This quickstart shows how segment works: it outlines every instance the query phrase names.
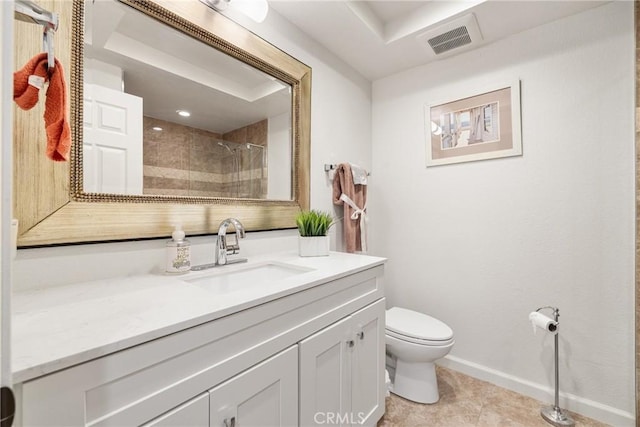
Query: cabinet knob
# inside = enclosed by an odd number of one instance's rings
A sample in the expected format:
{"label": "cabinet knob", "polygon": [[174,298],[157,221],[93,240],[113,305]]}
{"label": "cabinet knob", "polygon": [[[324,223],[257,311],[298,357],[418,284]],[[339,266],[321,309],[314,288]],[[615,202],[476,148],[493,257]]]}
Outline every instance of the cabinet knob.
{"label": "cabinet knob", "polygon": [[235,427],[236,420],[235,416],[228,419],[224,419],[224,427]]}
{"label": "cabinet knob", "polygon": [[363,330],[361,330],[361,331],[357,333],[358,338],[363,341],[365,334]]}
{"label": "cabinet knob", "polygon": [[354,340],[348,340],[347,343],[348,347],[350,348],[354,347],[355,343]]}

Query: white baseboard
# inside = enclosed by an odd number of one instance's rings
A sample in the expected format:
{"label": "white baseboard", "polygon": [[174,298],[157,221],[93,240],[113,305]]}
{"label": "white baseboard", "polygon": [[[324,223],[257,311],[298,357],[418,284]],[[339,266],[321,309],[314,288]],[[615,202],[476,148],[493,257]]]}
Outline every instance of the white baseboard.
{"label": "white baseboard", "polygon": [[[479,379],[533,398],[551,404],[554,400],[555,391],[551,388],[486,367],[448,354],[444,359],[440,359],[437,364]],[[634,414],[568,393],[560,392],[560,407],[596,420],[618,427],[632,427],[636,425]]]}

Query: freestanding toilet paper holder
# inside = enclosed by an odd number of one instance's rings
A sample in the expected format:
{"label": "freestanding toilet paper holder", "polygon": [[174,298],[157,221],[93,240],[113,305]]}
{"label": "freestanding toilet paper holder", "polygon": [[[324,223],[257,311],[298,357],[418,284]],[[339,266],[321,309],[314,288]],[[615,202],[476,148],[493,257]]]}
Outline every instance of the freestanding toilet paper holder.
{"label": "freestanding toilet paper holder", "polygon": [[[540,412],[543,419],[550,424],[558,427],[569,426],[575,426],[575,421],[559,407],[559,358],[558,333],[555,333],[554,340],[555,377],[555,400],[553,406],[544,406]],[[553,314],[556,324],[558,324],[559,318],[559,310],[557,307],[547,306],[536,309],[536,313],[547,308],[553,310]]]}

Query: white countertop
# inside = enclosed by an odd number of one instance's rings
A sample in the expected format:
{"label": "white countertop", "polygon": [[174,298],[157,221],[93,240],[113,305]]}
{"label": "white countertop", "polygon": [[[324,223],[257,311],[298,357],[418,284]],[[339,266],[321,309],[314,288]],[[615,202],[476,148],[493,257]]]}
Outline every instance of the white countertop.
{"label": "white countertop", "polygon": [[[20,383],[37,377],[200,324],[382,264],[384,258],[333,252],[327,257],[299,257],[296,253],[288,252],[254,257],[248,263],[236,264],[181,275],[141,275],[109,279],[14,293],[12,297],[12,360],[13,382]],[[307,268],[312,270],[283,279],[267,282],[263,286],[219,295],[185,281],[202,276],[246,269],[269,261],[273,261]]]}

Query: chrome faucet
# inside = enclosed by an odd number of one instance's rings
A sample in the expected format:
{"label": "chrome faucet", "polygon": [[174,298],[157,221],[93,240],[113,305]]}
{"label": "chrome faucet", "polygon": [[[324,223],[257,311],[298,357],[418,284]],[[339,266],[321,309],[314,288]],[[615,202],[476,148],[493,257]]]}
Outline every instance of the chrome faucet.
{"label": "chrome faucet", "polygon": [[[239,240],[245,237],[245,232],[244,227],[240,221],[234,218],[226,218],[219,226],[214,259],[216,265],[225,265],[231,263],[247,261],[244,259],[227,260],[227,255],[232,255],[238,253],[240,249],[239,244]],[[227,229],[231,223],[235,227],[236,239],[235,244],[228,244],[226,236]]]}
{"label": "chrome faucet", "polygon": [[[239,253],[239,240],[245,237],[245,231],[244,227],[240,221],[234,218],[228,218],[221,222],[219,226],[214,255],[214,263],[192,266],[191,271],[198,271],[224,265],[245,262],[247,262],[247,258],[238,258],[228,259],[227,256]],[[227,243],[227,230],[230,225],[234,225],[236,236],[235,243],[231,244]]]}

